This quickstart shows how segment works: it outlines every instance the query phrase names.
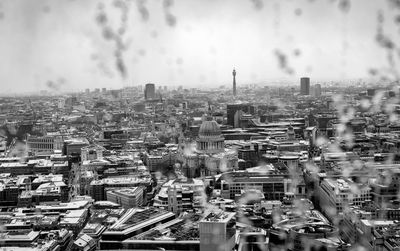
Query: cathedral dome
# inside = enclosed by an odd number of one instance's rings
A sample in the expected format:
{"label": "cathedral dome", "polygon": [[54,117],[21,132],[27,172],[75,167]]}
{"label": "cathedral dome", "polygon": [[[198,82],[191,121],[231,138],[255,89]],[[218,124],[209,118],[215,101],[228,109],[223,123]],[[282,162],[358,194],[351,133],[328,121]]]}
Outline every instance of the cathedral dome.
{"label": "cathedral dome", "polygon": [[212,121],[208,120],[202,123],[199,130],[199,134],[200,138],[202,136],[221,136],[221,133],[220,128],[217,122],[216,121]]}

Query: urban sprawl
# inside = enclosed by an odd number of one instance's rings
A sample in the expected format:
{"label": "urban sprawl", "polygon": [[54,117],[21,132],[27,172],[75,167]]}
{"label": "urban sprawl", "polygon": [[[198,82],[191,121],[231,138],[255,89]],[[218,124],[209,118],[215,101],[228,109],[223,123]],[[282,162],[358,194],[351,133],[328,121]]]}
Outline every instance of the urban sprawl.
{"label": "urban sprawl", "polygon": [[23,250],[36,251],[59,250],[196,250],[202,251],[233,250],[400,250],[400,119],[399,83],[373,84],[362,82],[344,85],[333,82],[315,82],[307,76],[293,83],[276,85],[236,84],[236,70],[232,73],[233,85],[199,89],[149,84],[113,89],[99,88],[61,95],[44,91],[37,95],[0,98],[0,244],[2,250]]}

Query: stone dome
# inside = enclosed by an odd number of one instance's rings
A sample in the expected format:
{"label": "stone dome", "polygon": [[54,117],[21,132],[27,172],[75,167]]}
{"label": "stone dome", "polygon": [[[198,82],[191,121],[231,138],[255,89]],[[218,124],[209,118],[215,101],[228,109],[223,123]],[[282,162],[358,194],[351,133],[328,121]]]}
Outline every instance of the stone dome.
{"label": "stone dome", "polygon": [[204,136],[208,137],[209,136],[221,136],[221,131],[219,126],[217,122],[216,121],[212,121],[208,120],[202,123],[199,130],[199,137]]}

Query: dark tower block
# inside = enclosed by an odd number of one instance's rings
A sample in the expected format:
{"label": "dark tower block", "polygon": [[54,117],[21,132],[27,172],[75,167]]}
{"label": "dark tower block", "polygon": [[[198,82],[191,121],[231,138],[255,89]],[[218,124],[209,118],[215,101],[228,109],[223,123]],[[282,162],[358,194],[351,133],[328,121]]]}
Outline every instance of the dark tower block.
{"label": "dark tower block", "polygon": [[310,78],[306,77],[302,77],[300,80],[300,95],[310,95]]}

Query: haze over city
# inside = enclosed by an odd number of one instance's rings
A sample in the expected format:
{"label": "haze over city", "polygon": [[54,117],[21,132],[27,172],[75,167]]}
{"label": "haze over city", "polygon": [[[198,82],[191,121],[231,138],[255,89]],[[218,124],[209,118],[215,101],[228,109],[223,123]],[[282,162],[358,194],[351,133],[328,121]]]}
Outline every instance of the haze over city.
{"label": "haze over city", "polygon": [[1,93],[30,92],[39,90],[68,91],[99,87],[116,88],[139,85],[150,82],[168,86],[181,85],[185,87],[230,85],[232,67],[238,68],[237,85],[255,83],[266,85],[276,80],[284,80],[295,83],[301,76],[311,76],[313,81],[323,81],[351,79],[377,79],[370,71],[385,70],[389,67],[387,50],[381,48],[376,39],[379,12],[384,15],[383,30],[394,42],[399,37],[393,21],[396,17],[390,1],[379,0],[375,1],[356,0],[350,1],[260,1],[231,1],[227,0],[205,1],[186,0],[170,1],[129,1],[123,6],[118,6],[118,1],[72,1],[68,0],[54,1],[47,0],[33,1],[14,0],[10,1],[2,0],[0,7],[0,32],[2,41],[0,45],[0,69]]}

